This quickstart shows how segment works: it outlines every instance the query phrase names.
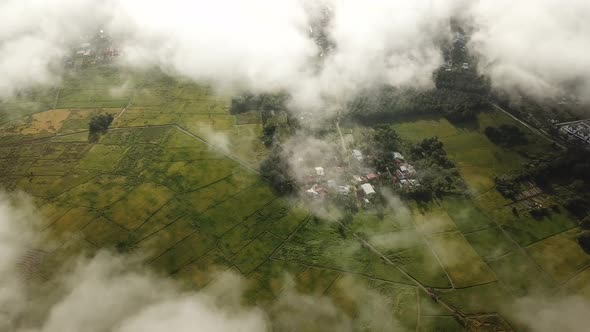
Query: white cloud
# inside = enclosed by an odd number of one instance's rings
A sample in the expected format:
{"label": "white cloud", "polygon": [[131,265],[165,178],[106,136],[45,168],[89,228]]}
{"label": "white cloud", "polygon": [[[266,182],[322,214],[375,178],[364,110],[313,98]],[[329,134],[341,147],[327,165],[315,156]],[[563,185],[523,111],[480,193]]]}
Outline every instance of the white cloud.
{"label": "white cloud", "polygon": [[470,15],[476,28],[470,46],[480,59],[480,70],[484,73],[489,74],[495,87],[507,90],[517,89],[540,97],[551,96],[569,91],[589,100],[590,88],[590,23],[590,2],[583,0],[560,1],[556,0],[532,0],[520,1],[498,0],[480,0],[471,4]]}

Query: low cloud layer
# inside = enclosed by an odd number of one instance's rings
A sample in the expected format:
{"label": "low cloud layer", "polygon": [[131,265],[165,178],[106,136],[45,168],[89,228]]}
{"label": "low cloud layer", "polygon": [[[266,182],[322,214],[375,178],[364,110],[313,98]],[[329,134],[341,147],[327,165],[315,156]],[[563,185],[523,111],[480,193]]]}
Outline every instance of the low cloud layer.
{"label": "low cloud layer", "polygon": [[[0,5],[0,96],[5,97],[32,86],[55,84],[58,80],[63,57],[88,36],[103,28],[122,43],[124,64],[142,67],[160,67],[169,72],[210,84],[222,91],[249,90],[253,92],[287,90],[293,95],[294,106],[311,109],[341,103],[361,89],[382,84],[405,87],[428,87],[432,85],[432,72],[442,64],[441,44],[450,37],[450,18],[459,17],[472,26],[474,34],[468,48],[479,57],[479,70],[491,76],[494,86],[501,89],[517,89],[540,96],[553,95],[568,91],[580,96],[590,92],[590,61],[586,54],[589,50],[590,24],[586,18],[590,15],[590,4],[584,0],[562,2],[557,0],[497,1],[432,0],[402,1],[325,0],[321,2],[305,0],[197,1],[171,0],[166,2],[130,0],[80,1],[58,0],[5,0]],[[333,47],[327,51],[315,43],[322,26],[324,39]]]}
{"label": "low cloud layer", "polygon": [[475,29],[470,48],[480,59],[479,70],[490,76],[495,87],[507,90],[517,89],[538,97],[549,97],[570,93],[586,100],[590,100],[590,46],[590,2],[583,0],[573,0],[565,2],[557,0],[532,0],[520,1],[498,0],[480,0],[471,5],[470,14]]}

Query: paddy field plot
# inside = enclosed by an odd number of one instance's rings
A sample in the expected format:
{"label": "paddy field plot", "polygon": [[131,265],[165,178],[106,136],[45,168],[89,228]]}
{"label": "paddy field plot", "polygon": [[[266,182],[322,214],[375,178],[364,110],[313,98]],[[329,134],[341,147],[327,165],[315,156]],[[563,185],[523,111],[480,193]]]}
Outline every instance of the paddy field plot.
{"label": "paddy field plot", "polygon": [[494,273],[465,239],[461,233],[457,232],[448,232],[429,235],[427,238],[434,251],[452,280],[455,287],[462,288],[491,282],[496,280]]}
{"label": "paddy field plot", "polygon": [[561,284],[565,282],[590,266],[590,255],[586,254],[576,241],[576,236],[580,230],[574,229],[550,237],[535,243],[527,247],[527,251],[536,262],[540,266],[555,280]]}

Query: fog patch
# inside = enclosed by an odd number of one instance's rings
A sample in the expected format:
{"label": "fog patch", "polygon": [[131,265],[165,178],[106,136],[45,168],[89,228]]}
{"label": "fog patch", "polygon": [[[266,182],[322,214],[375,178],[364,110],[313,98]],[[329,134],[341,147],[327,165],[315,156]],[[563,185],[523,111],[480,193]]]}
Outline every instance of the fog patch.
{"label": "fog patch", "polygon": [[481,72],[490,76],[494,87],[507,91],[515,90],[539,97],[549,97],[571,93],[588,101],[590,92],[590,57],[586,56],[590,48],[590,22],[587,18],[590,14],[590,2],[583,0],[573,0],[566,3],[558,0],[529,0],[516,2],[505,0],[482,0],[469,4],[469,14],[474,31],[469,47],[477,56],[480,62],[478,67]]}
{"label": "fog patch", "polygon": [[199,134],[202,135],[204,140],[210,145],[210,149],[217,150],[221,151],[226,154],[230,153],[231,142],[227,134],[221,131],[215,130],[212,126],[205,124],[199,124],[198,129]]}
{"label": "fog patch", "polygon": [[586,330],[590,324],[590,318],[588,314],[590,311],[590,302],[588,299],[578,296],[561,297],[557,296],[553,297],[534,296],[518,299],[513,305],[509,306],[513,309],[508,315],[521,324],[534,331],[544,332],[557,331],[579,331]]}

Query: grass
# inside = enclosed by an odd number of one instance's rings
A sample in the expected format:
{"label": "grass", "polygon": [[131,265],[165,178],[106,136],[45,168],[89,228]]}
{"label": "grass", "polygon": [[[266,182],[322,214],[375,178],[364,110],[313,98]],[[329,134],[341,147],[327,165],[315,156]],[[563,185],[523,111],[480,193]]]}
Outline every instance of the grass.
{"label": "grass", "polygon": [[37,197],[52,198],[60,195],[66,191],[71,189],[91,179],[94,175],[88,172],[80,172],[80,174],[74,173],[66,175],[45,175],[22,177],[17,181],[17,186],[21,189],[26,191],[32,195]]}
{"label": "grass", "polygon": [[184,204],[174,197],[151,215],[141,224],[136,227],[133,233],[136,241],[140,241],[153,234],[184,217],[186,213],[186,208]]}
{"label": "grass", "polygon": [[38,209],[42,218],[41,223],[42,226],[48,226],[50,225],[64,215],[72,208],[70,205],[58,202],[48,202],[38,207]]}
{"label": "grass", "polygon": [[412,286],[388,283],[376,280],[369,280],[344,274],[330,287],[327,293],[337,307],[353,319],[353,330],[376,330],[380,331],[391,330],[415,330],[418,318],[418,303],[417,290]]}
{"label": "grass", "polygon": [[565,282],[590,265],[590,256],[583,251],[576,241],[576,237],[579,231],[574,229],[560,234],[556,235],[535,243],[527,247],[527,250],[533,259],[548,273],[561,284]]}
{"label": "grass", "polygon": [[264,233],[258,237],[247,245],[236,255],[232,259],[235,264],[244,275],[247,275],[253,271],[265,261],[268,259],[268,258],[283,241],[279,238],[269,233]]}
{"label": "grass", "polygon": [[152,260],[158,257],[168,250],[187,238],[197,231],[189,218],[184,217],[175,221],[153,234],[139,242],[136,246],[139,250],[148,256],[149,260]]}
{"label": "grass", "polygon": [[111,171],[116,168],[117,163],[124,153],[127,148],[123,146],[97,144],[92,146],[84,158],[80,161],[79,168],[86,170],[92,170]]}
{"label": "grass", "polygon": [[565,287],[571,294],[575,294],[580,295],[587,299],[590,299],[590,268],[588,268],[576,275],[565,283]]}
{"label": "grass", "polygon": [[293,262],[280,261],[268,259],[252,272],[249,275],[249,285],[245,295],[247,302],[252,304],[267,305],[287,287],[292,287],[295,278],[301,273],[306,270],[307,266]]}
{"label": "grass", "polygon": [[514,301],[514,297],[506,290],[502,286],[499,282],[495,282],[482,285],[443,292],[439,292],[439,295],[450,304],[457,307],[460,307],[464,313],[475,313],[498,312],[502,313],[506,310],[510,310],[510,308],[506,307],[506,303],[511,303]]}
{"label": "grass", "polygon": [[430,248],[424,243],[419,246],[413,247],[406,250],[393,253],[386,253],[387,257],[392,261],[397,264],[400,268],[426,286],[440,288],[450,288],[451,284],[444,271],[443,268]]}
{"label": "grass", "polygon": [[418,331],[423,331],[425,332],[430,331],[449,332],[460,331],[464,331],[464,329],[460,323],[452,316],[423,316],[420,320],[420,325]]}
{"label": "grass", "polygon": [[342,238],[335,224],[313,219],[305,224],[282,249],[277,252],[276,257],[278,259],[316,266],[336,269],[365,275],[390,281],[411,284],[411,282],[394,267],[384,262],[372,252],[360,246],[359,242],[347,231]]}
{"label": "grass", "polygon": [[141,175],[155,182],[165,185],[171,189],[178,192],[184,192],[198,189],[215,181],[220,180],[237,171],[239,167],[234,161],[225,159],[219,160],[209,160],[190,162],[183,161],[169,162],[156,162],[148,164]]}
{"label": "grass", "polygon": [[434,203],[432,203],[427,205],[418,207],[414,206],[412,207],[413,213],[412,213],[414,222],[417,230],[424,234],[429,234],[453,231],[457,230],[457,226],[445,210],[441,207]]}
{"label": "grass", "polygon": [[118,225],[102,217],[99,217],[91,222],[82,229],[85,239],[94,245],[99,248],[105,248],[116,247],[121,244],[129,241],[130,234]]}
{"label": "grass", "polygon": [[49,230],[53,235],[62,240],[68,237],[74,233],[79,231],[85,227],[96,218],[95,213],[85,208],[77,207],[69,210],[57,220],[51,224]]}
{"label": "grass", "polygon": [[499,280],[514,294],[519,296],[532,295],[537,292],[546,292],[550,289],[556,286],[552,278],[527,255],[521,251],[517,251],[511,253],[496,260],[489,262],[489,264],[497,275]]}
{"label": "grass", "polygon": [[279,201],[276,201],[246,218],[245,220],[224,234],[218,242],[223,251],[232,256],[238,253],[243,246],[257,238],[269,228],[273,222],[287,215],[288,208]]}
{"label": "grass", "polygon": [[202,256],[215,247],[213,243],[204,233],[199,232],[195,232],[178,243],[154,259],[151,264],[157,268],[157,270],[173,273],[179,270],[198,258]]}
{"label": "grass", "polygon": [[493,272],[459,232],[446,233],[434,234],[427,237],[433,249],[443,265],[452,280],[455,287],[462,288],[491,282],[496,279]]}
{"label": "grass", "polygon": [[522,168],[524,163],[544,152],[553,151],[553,147],[543,139],[526,128],[521,126],[529,141],[527,145],[511,148],[502,148],[489,141],[484,133],[486,126],[498,126],[502,124],[510,124],[520,126],[517,122],[499,111],[479,113],[477,120],[467,126],[455,126],[443,118],[434,119],[430,118],[419,119],[395,124],[394,127],[401,137],[412,142],[416,142],[425,138],[436,136],[443,142],[445,150],[451,160],[455,162],[471,190],[475,193],[483,193],[494,187],[494,176]]}
{"label": "grass", "polygon": [[455,223],[461,232],[466,233],[484,229],[490,227],[495,224],[473,204],[470,199],[459,197],[446,197],[442,203],[448,214]]}
{"label": "grass", "polygon": [[207,285],[217,274],[227,270],[231,264],[218,249],[213,249],[202,256],[194,260],[179,270],[173,275],[176,280],[181,280],[188,290],[200,289]]}
{"label": "grass", "polygon": [[259,184],[242,191],[208,210],[198,217],[198,222],[201,227],[212,236],[219,237],[269,203],[275,198],[270,189],[265,185]]}
{"label": "grass", "polygon": [[523,246],[527,246],[533,243],[551,236],[573,228],[577,226],[574,218],[566,212],[562,210],[559,212],[553,212],[548,216],[546,216],[538,220],[533,218],[528,214],[519,216],[518,218],[513,218],[509,220],[504,224],[502,226],[519,245]]}
{"label": "grass", "polygon": [[296,280],[296,289],[300,292],[306,294],[311,294],[316,296],[320,296],[324,294],[328,289],[336,280],[340,275],[338,271],[315,268],[311,267],[306,269],[303,273],[299,274]]}
{"label": "grass", "polygon": [[[150,125],[177,125],[208,141],[216,135],[229,143],[229,154],[254,167],[269,153],[261,142],[262,128],[259,112],[229,115],[230,98],[213,95],[210,88],[170,77],[160,72],[138,73],[109,67],[87,68],[65,77],[53,111],[56,91],[33,91],[26,97],[0,102],[0,143],[0,183],[9,189],[24,190],[34,195],[40,203],[47,234],[64,239],[48,257],[41,270],[43,277],[55,273],[58,263],[83,251],[92,253],[101,248],[131,249],[146,256],[156,270],[173,276],[188,289],[203,288],[220,272],[229,269],[247,275],[246,303],[268,306],[291,288],[315,297],[326,294],[353,322],[354,329],[458,330],[457,323],[436,305],[395,267],[400,268],[428,287],[438,288],[440,295],[465,312],[502,312],[513,296],[564,285],[564,289],[590,296],[588,261],[573,241],[575,222],[563,211],[541,220],[513,215],[505,205],[510,202],[493,190],[495,175],[517,170],[532,157],[551,150],[549,144],[524,128],[529,144],[507,149],[492,144],[483,133],[485,127],[516,123],[500,112],[483,113],[470,127],[454,125],[442,118],[427,118],[393,124],[402,137],[413,142],[432,136],[440,137],[450,158],[455,162],[475,197],[447,197],[436,203],[386,210],[382,218],[373,210],[360,211],[348,227],[365,238],[396,265],[386,264],[377,254],[362,246],[350,231],[339,232],[338,225],[312,217],[306,207],[275,197],[266,183],[254,173],[177,128],[120,128]],[[22,140],[87,130],[90,117],[100,113],[119,114],[131,100],[131,104],[97,144],[89,144],[86,132],[19,144]],[[498,222],[519,245],[527,246],[527,256],[516,247],[494,223]],[[453,290],[445,269],[458,289]]]}
{"label": "grass", "polygon": [[271,221],[271,225],[269,226],[268,231],[278,236],[286,239],[309,215],[309,211],[307,209],[300,207],[294,207],[287,212],[284,216],[278,219]]}
{"label": "grass", "polygon": [[133,190],[122,199],[117,202],[104,213],[110,219],[130,230],[134,230],[146,221],[149,217],[163,206],[172,196],[174,193],[165,187],[151,183],[144,182]]}
{"label": "grass", "polygon": [[103,176],[99,176],[68,191],[57,197],[59,201],[97,209],[103,209],[109,206],[124,196],[128,191],[134,187],[129,178],[123,176],[105,175]]}
{"label": "grass", "polygon": [[422,119],[410,122],[403,122],[394,124],[393,126],[396,132],[403,138],[413,142],[417,142],[425,138],[436,136],[440,138],[449,137],[457,135],[459,131],[447,120],[443,118],[437,118],[433,119]]}
{"label": "grass", "polygon": [[517,247],[504,233],[498,226],[486,229],[467,234],[465,234],[465,237],[470,244],[481,257],[485,260],[489,260],[506,254],[517,249]]}

